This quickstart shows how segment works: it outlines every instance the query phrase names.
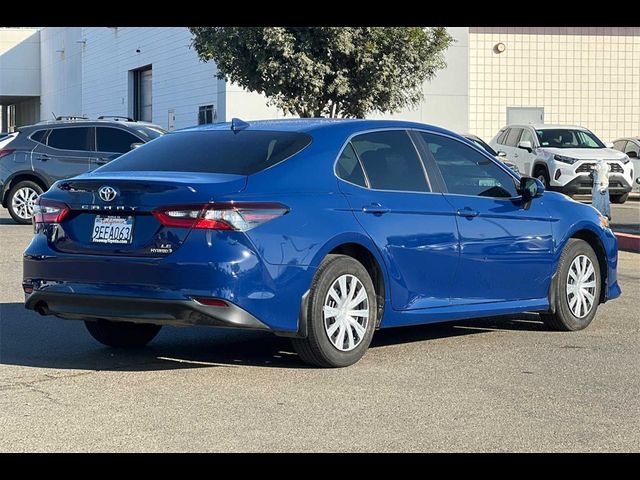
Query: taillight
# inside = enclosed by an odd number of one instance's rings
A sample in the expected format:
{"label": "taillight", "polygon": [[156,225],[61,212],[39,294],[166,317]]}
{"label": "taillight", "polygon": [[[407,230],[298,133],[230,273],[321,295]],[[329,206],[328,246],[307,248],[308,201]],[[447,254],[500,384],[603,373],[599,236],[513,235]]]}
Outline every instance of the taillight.
{"label": "taillight", "polygon": [[199,205],[186,205],[162,207],[153,211],[153,215],[165,226],[179,228],[192,228],[201,229],[246,231],[289,212],[288,207],[278,203],[260,203],[230,202],[226,203]]}
{"label": "taillight", "polygon": [[7,149],[0,149],[0,158],[7,156],[15,152],[15,149],[9,148],[5,148]]}
{"label": "taillight", "polygon": [[35,201],[34,208],[33,222],[36,224],[41,224],[60,223],[66,216],[70,212],[69,208],[66,204],[57,201],[44,199],[40,197]]}

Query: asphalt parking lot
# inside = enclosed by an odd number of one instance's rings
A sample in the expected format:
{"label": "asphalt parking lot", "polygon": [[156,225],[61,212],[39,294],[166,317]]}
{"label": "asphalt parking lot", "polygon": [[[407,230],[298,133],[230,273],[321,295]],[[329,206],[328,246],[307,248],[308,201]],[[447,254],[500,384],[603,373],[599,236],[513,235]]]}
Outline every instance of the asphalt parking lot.
{"label": "asphalt parking lot", "polygon": [[640,451],[640,255],[621,251],[619,273],[623,297],[601,306],[594,322],[586,331],[570,333],[548,332],[534,314],[381,331],[377,333],[369,353],[357,364],[346,369],[328,370],[306,368],[297,358],[286,340],[262,334],[203,329],[165,328],[149,348],[129,353],[105,348],[91,339],[81,323],[42,317],[23,308],[21,255],[31,236],[31,227],[13,225],[4,209],[0,212],[0,451],[554,451]]}

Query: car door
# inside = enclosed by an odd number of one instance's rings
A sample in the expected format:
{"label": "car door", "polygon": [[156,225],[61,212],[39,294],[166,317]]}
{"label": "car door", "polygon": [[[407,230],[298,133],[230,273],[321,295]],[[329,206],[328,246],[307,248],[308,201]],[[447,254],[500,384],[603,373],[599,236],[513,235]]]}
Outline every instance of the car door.
{"label": "car door", "polygon": [[42,139],[42,143],[38,143],[32,152],[32,168],[50,183],[58,180],[75,176],[90,171],[90,160],[93,154],[94,134],[94,127],[80,126],[66,126],[51,129],[46,137]]}
{"label": "car door", "polygon": [[397,310],[414,310],[448,305],[455,267],[458,262],[458,241],[455,214],[451,206],[440,193],[433,192],[411,137],[406,130],[396,129],[363,133],[352,138],[345,146],[336,164],[339,188],[346,196],[356,218],[376,245],[384,260],[388,275],[392,309]]}
{"label": "car door", "polygon": [[552,273],[553,239],[550,217],[544,205],[544,196],[524,204],[518,194],[514,177],[491,157],[453,137],[434,133],[421,133],[425,155],[433,164],[439,175],[444,197],[452,206],[456,213],[461,253],[453,284],[452,304],[468,304],[546,298],[548,291],[549,281]]}
{"label": "car door", "polygon": [[91,162],[90,169],[93,170],[98,167],[105,164],[123,154],[131,150],[133,144],[145,143],[141,139],[126,130],[122,128],[107,126],[96,126],[96,153]]}

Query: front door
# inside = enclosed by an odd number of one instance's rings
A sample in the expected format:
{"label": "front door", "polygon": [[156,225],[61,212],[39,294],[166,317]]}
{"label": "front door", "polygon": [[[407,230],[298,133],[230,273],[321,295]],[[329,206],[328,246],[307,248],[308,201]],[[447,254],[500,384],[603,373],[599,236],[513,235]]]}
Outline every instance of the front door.
{"label": "front door", "polygon": [[518,195],[514,177],[490,157],[451,137],[432,133],[421,133],[425,148],[441,175],[445,198],[455,210],[460,242],[460,260],[453,283],[452,304],[469,304],[545,298],[548,293],[549,283],[552,272],[553,242],[550,218],[544,206],[544,198],[536,198],[524,205]]}
{"label": "front door", "polygon": [[336,165],[336,172],[339,178],[339,188],[346,196],[357,220],[375,243],[384,260],[388,275],[392,309],[397,310],[411,310],[445,306],[450,303],[449,295],[459,254],[455,214],[452,207],[441,194],[433,192],[412,140],[406,130],[387,130],[367,133],[354,137],[343,151]]}

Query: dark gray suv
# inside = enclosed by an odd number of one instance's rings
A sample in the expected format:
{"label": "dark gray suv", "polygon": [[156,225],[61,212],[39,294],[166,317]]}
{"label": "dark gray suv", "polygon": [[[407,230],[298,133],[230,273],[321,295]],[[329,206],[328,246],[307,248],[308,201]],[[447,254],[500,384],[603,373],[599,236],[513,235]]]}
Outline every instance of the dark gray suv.
{"label": "dark gray suv", "polygon": [[150,141],[167,132],[159,126],[142,122],[135,122],[127,118],[122,120],[100,117],[96,120],[81,118],[60,117],[54,121],[49,121],[19,128],[17,132],[0,140],[0,199],[3,207],[7,208],[14,221],[24,224],[31,223],[34,200],[57,180],[74,176],[91,171],[143,143]]}

